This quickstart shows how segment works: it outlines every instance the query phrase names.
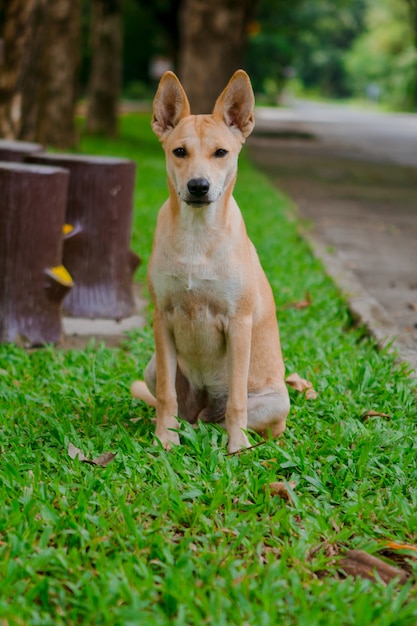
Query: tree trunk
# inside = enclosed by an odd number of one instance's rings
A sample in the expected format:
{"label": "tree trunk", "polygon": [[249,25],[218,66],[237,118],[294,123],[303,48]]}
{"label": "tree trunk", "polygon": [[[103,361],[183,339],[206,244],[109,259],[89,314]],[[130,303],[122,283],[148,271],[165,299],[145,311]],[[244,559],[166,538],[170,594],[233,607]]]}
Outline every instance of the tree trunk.
{"label": "tree trunk", "polygon": [[140,259],[130,249],[130,241],[133,210],[133,199],[135,172],[135,162],[124,159],[81,155],[40,153],[27,158],[30,162],[62,167],[70,172],[66,218],[66,232],[64,236],[63,262],[74,280],[74,287],[62,306],[67,314],[75,317],[121,319],[130,316],[135,309],[132,288],[132,278]]}
{"label": "tree trunk", "polygon": [[22,118],[22,92],[25,78],[30,72],[30,66],[33,58],[31,54],[31,42],[33,34],[33,17],[37,8],[43,0],[10,0],[7,5],[5,17],[5,24],[3,32],[3,61],[0,67],[0,136],[7,139],[16,139],[20,137]]}
{"label": "tree trunk", "polygon": [[92,0],[90,21],[91,27],[91,39],[92,61],[88,91],[87,131],[92,134],[103,134],[107,136],[114,136],[117,132],[117,109],[121,86],[122,62],[122,0]]}
{"label": "tree trunk", "polygon": [[31,18],[31,35],[30,40],[27,45],[27,56],[29,60],[24,73],[21,87],[22,93],[21,122],[18,136],[20,140],[27,141],[37,141],[37,130],[40,113],[40,94],[41,86],[45,78],[43,67],[43,62],[44,52],[48,35],[47,29],[48,21],[48,0],[37,0]]}
{"label": "tree trunk", "polygon": [[80,22],[80,7],[79,0],[10,0],[7,8],[4,32],[4,61],[0,69],[0,135],[8,139],[22,139],[28,141],[38,141],[63,148],[73,145],[76,139],[74,118],[76,89],[76,73],[78,57]]}
{"label": "tree trunk", "polygon": [[48,10],[46,32],[46,39],[41,62],[41,82],[39,98],[40,109],[37,128],[36,139],[42,143],[49,144],[59,148],[67,148],[73,146],[76,142],[75,111],[77,88],[76,80],[79,58],[79,48],[81,17],[79,0],[48,0]]}
{"label": "tree trunk", "polygon": [[256,0],[183,0],[180,15],[180,33],[179,74],[190,101],[192,113],[210,113],[218,96],[225,86],[233,73],[242,66],[247,38],[248,25],[252,15]]}
{"label": "tree trunk", "polygon": [[2,190],[0,197],[0,342],[15,342],[27,346],[59,342],[61,335],[61,301],[72,286],[72,278],[61,264],[63,244],[62,232],[65,215],[69,174],[62,169],[15,163],[0,163],[0,186]]}

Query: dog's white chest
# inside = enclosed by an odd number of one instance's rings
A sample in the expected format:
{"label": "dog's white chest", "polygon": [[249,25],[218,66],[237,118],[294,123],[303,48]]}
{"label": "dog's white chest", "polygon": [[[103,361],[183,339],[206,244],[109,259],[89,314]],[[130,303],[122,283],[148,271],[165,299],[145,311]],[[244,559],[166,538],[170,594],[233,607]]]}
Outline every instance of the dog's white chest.
{"label": "dog's white chest", "polygon": [[222,229],[215,225],[216,215],[216,207],[212,207],[197,215],[186,208],[182,209],[178,224],[173,224],[171,229],[166,228],[154,237],[157,244],[154,248],[149,269],[149,277],[157,307],[164,317],[167,325],[175,335],[177,348],[188,343],[197,352],[202,345],[211,352],[210,345],[218,345],[223,341],[222,334],[229,318],[235,314],[245,277],[241,275],[239,265],[234,262],[235,250],[230,237],[225,237]]}
{"label": "dog's white chest", "polygon": [[[186,291],[205,289],[219,282],[219,273],[214,268],[207,264],[196,264],[192,265],[185,263],[182,264],[177,262],[159,273],[157,280],[162,282],[167,290],[169,291],[172,286],[176,289],[181,285]],[[163,272],[163,278],[160,277]]]}
{"label": "dog's white chest", "polygon": [[171,309],[174,307],[187,308],[190,299],[201,302],[202,306],[206,307],[209,302],[213,301],[218,302],[224,300],[225,290],[225,286],[219,276],[218,272],[209,266],[190,267],[188,264],[181,268],[177,264],[173,267],[160,268],[154,273],[153,280],[154,289],[159,305],[162,310],[166,308]]}

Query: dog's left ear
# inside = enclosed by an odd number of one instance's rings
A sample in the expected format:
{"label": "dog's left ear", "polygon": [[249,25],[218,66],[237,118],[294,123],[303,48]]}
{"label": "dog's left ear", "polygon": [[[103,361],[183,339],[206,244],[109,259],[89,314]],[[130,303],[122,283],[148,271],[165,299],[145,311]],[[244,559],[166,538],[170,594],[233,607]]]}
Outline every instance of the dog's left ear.
{"label": "dog's left ear", "polygon": [[233,132],[241,135],[244,141],[248,135],[252,132],[254,125],[254,96],[250,80],[246,72],[242,70],[237,70],[226,87],[217,100],[213,112],[213,117],[222,119]]}
{"label": "dog's left ear", "polygon": [[190,107],[188,99],[182,86],[176,75],[170,71],[166,71],[163,75],[160,81],[157,92],[154,99],[153,107],[152,128],[161,141],[165,139],[166,135],[177,125],[182,118],[190,115]]}

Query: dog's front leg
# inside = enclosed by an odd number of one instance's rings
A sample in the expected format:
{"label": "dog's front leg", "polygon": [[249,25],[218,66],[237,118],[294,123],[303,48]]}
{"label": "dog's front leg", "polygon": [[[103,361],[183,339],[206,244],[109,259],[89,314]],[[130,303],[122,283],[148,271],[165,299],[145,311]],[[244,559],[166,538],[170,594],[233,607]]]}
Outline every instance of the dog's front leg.
{"label": "dog's front leg", "polygon": [[162,316],[159,311],[155,311],[154,318],[154,331],[156,363],[156,430],[155,435],[161,442],[165,449],[169,449],[171,444],[179,444],[179,434],[174,431],[179,429],[179,424],[176,418],[178,411],[177,398],[175,384],[177,364],[176,352],[173,338]]}
{"label": "dog's front leg", "polygon": [[229,320],[227,335],[227,355],[229,390],[228,400],[226,410],[226,428],[228,435],[227,450],[231,453],[250,446],[246,433],[247,425],[248,379],[250,363],[252,322],[252,316],[245,316]]}

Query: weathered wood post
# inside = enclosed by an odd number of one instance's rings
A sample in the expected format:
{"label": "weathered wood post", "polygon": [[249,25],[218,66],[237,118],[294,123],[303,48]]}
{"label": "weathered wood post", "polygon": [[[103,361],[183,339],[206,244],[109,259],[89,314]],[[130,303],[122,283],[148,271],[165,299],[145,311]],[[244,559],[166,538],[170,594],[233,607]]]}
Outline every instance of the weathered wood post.
{"label": "weathered wood post", "polygon": [[70,174],[64,243],[63,263],[74,279],[74,287],[64,300],[64,310],[66,314],[77,317],[121,319],[132,314],[134,310],[132,283],[133,274],[140,261],[138,256],[130,250],[130,242],[133,208],[133,199],[135,172],[135,163],[129,160],[109,157],[63,154],[40,153],[29,157],[30,162],[59,166],[69,170]]}
{"label": "weathered wood post", "polygon": [[31,154],[41,152],[43,148],[42,144],[20,141],[16,141],[0,139],[0,161],[6,161],[21,162],[25,161],[26,157]]}
{"label": "weathered wood post", "polygon": [[63,169],[34,165],[0,162],[0,342],[14,342],[27,346],[58,342],[61,337],[61,304],[64,297],[72,286],[71,277],[62,265],[62,232],[65,215],[69,173]]}

